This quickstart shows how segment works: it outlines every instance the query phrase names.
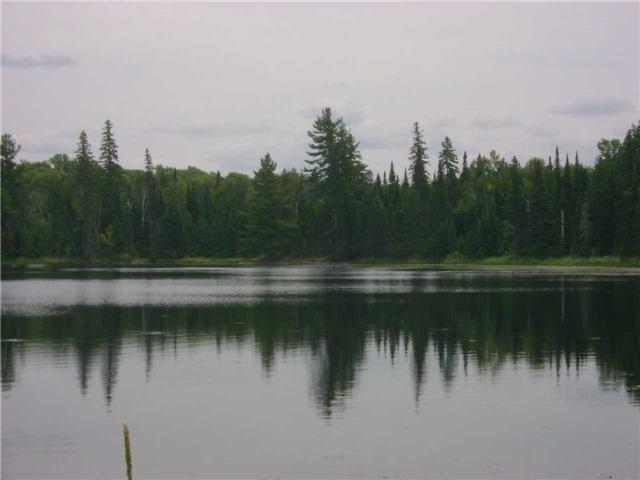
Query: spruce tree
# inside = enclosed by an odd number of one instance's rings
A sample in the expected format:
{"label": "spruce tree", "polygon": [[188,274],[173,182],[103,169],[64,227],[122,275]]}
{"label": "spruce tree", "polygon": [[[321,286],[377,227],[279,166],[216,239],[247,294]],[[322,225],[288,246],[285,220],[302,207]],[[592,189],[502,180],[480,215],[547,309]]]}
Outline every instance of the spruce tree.
{"label": "spruce tree", "polygon": [[77,186],[76,208],[78,220],[81,243],[81,253],[84,258],[89,258],[95,255],[96,251],[96,243],[98,235],[98,214],[100,202],[99,198],[96,163],[90,146],[86,132],[83,130],[80,135],[75,153],[77,162],[76,186]]}
{"label": "spruce tree", "polygon": [[441,145],[441,150],[439,154],[439,168],[447,178],[455,178],[458,173],[458,158],[451,141],[449,137],[445,137]]}
{"label": "spruce tree", "polygon": [[105,230],[110,226],[114,227],[116,242],[120,244],[124,235],[122,229],[123,225],[121,220],[122,214],[119,203],[120,176],[121,168],[118,162],[118,148],[113,133],[113,125],[110,120],[106,120],[102,133],[100,152],[100,161],[105,173],[101,227]]}
{"label": "spruce tree", "polygon": [[143,253],[148,254],[149,248],[150,236],[153,228],[154,218],[156,211],[156,193],[153,162],[152,157],[148,148],[146,148],[144,162],[144,176],[142,189],[140,226],[141,230],[141,248]]}
{"label": "spruce tree", "polygon": [[100,160],[105,171],[108,172],[112,171],[118,164],[118,148],[113,133],[113,125],[110,120],[106,120],[102,133],[100,152]]}
{"label": "spruce tree", "polygon": [[469,170],[467,160],[467,153],[468,152],[464,151],[463,156],[462,167],[459,180],[463,184],[468,180],[469,176]]}
{"label": "spruce tree", "polygon": [[361,192],[365,179],[365,167],[361,160],[357,142],[340,117],[334,121],[330,108],[325,108],[315,121],[312,130],[307,133],[311,140],[307,154],[310,158],[306,161],[311,167],[305,170],[310,173],[310,178],[316,194],[328,208],[329,223],[327,227],[329,251],[339,258],[347,258],[353,255],[356,237],[356,225],[357,195]]}
{"label": "spruce tree", "polygon": [[250,200],[247,229],[247,241],[250,251],[264,256],[270,260],[284,254],[289,229],[284,220],[282,196],[279,180],[275,172],[277,166],[268,152],[260,161],[260,169],[255,173],[253,194]]}
{"label": "spruce tree", "polygon": [[458,158],[451,141],[449,137],[445,137],[441,145],[441,150],[439,154],[438,169],[439,175],[443,176],[445,190],[447,195],[449,212],[450,210],[451,212],[458,202],[457,173],[458,175]]}
{"label": "spruce tree", "polygon": [[423,191],[427,184],[428,180],[428,173],[426,169],[428,162],[428,155],[426,149],[426,144],[423,138],[423,133],[417,121],[416,123],[415,121],[412,132],[413,136],[412,144],[410,148],[409,160],[410,164],[409,169],[411,173],[412,184],[418,191]]}

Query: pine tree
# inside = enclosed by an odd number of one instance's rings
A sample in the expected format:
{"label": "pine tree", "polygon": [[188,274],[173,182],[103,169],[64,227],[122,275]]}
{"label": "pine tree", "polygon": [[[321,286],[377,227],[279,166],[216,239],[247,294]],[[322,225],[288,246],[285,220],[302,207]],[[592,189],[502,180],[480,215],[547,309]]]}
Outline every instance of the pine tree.
{"label": "pine tree", "polygon": [[142,252],[148,254],[150,236],[153,228],[154,218],[156,211],[156,190],[154,174],[153,160],[148,148],[146,148],[144,162],[144,175],[142,191],[140,227],[141,229],[141,244]]}
{"label": "pine tree", "polygon": [[103,130],[102,135],[100,153],[100,160],[105,171],[109,172],[115,169],[118,164],[118,148],[112,131],[113,125],[110,120],[106,120]]}
{"label": "pine tree", "polygon": [[445,137],[441,145],[441,150],[439,154],[439,168],[448,179],[457,177],[458,171],[458,158],[451,141],[449,137]]}
{"label": "pine tree", "polygon": [[409,158],[412,183],[415,188],[420,191],[424,191],[428,181],[428,173],[426,169],[428,162],[428,156],[426,150],[426,145],[423,137],[423,133],[417,121],[413,126],[413,140],[411,145]]}
{"label": "pine tree", "polygon": [[77,189],[76,208],[79,226],[79,230],[81,241],[81,253],[84,258],[89,258],[95,255],[96,251],[96,245],[98,234],[98,224],[99,220],[98,215],[100,203],[99,198],[97,176],[97,166],[88,139],[87,132],[83,130],[80,135],[76,151],[75,152],[77,162],[77,174],[76,181]]}
{"label": "pine tree", "polygon": [[451,141],[449,137],[445,137],[441,145],[441,150],[439,154],[438,169],[439,175],[443,176],[444,183],[444,187],[446,191],[449,211],[452,212],[458,201],[458,188],[457,184],[458,164],[458,158]]}
{"label": "pine tree", "polygon": [[125,236],[121,219],[122,215],[119,199],[120,181],[121,168],[118,162],[118,148],[113,133],[113,126],[110,120],[106,120],[102,133],[100,152],[100,161],[105,173],[102,214],[101,225],[104,230],[110,226],[114,227],[114,234],[116,243],[120,245]]}
{"label": "pine tree", "polygon": [[362,162],[357,142],[340,117],[333,121],[331,108],[325,108],[314,123],[313,128],[308,134],[312,141],[309,146],[307,163],[311,166],[307,171],[319,197],[328,208],[329,224],[327,229],[330,252],[339,258],[348,258],[354,254],[356,235],[356,222],[357,196],[362,189],[365,179],[365,168]]}
{"label": "pine tree", "polygon": [[282,194],[278,177],[275,172],[277,166],[268,152],[260,161],[260,169],[255,173],[254,182],[254,192],[249,204],[249,209],[247,229],[247,241],[250,252],[264,255],[269,259],[276,258],[285,252],[287,237],[290,227],[284,222],[283,211]]}
{"label": "pine tree", "polygon": [[574,250],[574,241],[576,233],[573,227],[575,222],[576,217],[579,213],[577,204],[573,192],[573,172],[569,160],[569,156],[567,152],[565,159],[565,163],[562,170],[561,179],[562,204],[561,207],[564,213],[561,219],[562,223],[561,227],[564,233],[561,247],[562,249],[561,254],[573,254]]}
{"label": "pine tree", "polygon": [[464,151],[463,156],[462,168],[461,171],[459,181],[460,179],[460,183],[464,184],[468,179],[469,175],[469,170],[467,160],[467,153],[468,152]]}
{"label": "pine tree", "polygon": [[389,204],[391,209],[394,210],[397,208],[400,198],[400,188],[399,179],[395,172],[393,162],[391,162],[389,172]]}

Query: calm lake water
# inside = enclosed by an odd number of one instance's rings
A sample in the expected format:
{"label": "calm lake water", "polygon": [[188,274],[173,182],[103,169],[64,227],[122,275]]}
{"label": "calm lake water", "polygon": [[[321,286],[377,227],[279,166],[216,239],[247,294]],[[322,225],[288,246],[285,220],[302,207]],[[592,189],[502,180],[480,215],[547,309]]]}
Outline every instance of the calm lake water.
{"label": "calm lake water", "polygon": [[326,267],[266,268],[75,269],[3,271],[2,289],[2,469],[4,478],[123,478],[124,462],[121,423],[127,421],[131,431],[134,478],[360,477],[477,478],[580,478],[637,477],[639,473],[640,357],[640,277]]}

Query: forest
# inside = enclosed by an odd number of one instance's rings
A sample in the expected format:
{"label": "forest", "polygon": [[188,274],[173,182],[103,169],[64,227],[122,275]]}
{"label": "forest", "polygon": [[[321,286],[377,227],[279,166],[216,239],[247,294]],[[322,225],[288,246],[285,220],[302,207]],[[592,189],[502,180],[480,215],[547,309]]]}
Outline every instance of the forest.
{"label": "forest", "polygon": [[196,168],[178,169],[155,164],[148,149],[140,159],[140,169],[124,169],[119,163],[118,148],[111,121],[104,122],[99,149],[95,154],[85,131],[81,131],[73,159],[62,153],[40,162],[19,161],[20,147],[8,132],[1,136],[2,259],[56,256],[61,258],[174,259],[186,257],[232,258],[237,257],[268,259],[319,257],[335,260],[366,258],[419,258],[439,260],[453,255],[473,259],[507,254],[538,258],[565,256],[587,257],[609,255],[631,257],[640,255],[640,124],[631,126],[624,139],[600,139],[594,165],[582,164],[577,155],[561,155],[558,146],[548,159],[533,157],[521,163],[517,158],[505,159],[495,151],[469,159],[465,152],[460,156],[449,137],[445,137],[437,154],[429,155],[421,126],[416,121],[408,148],[409,170],[397,172],[392,162],[382,175],[372,173],[362,159],[357,140],[344,121],[325,107],[308,132],[309,142],[304,169],[279,169],[268,152],[257,162],[254,174],[206,172]]}

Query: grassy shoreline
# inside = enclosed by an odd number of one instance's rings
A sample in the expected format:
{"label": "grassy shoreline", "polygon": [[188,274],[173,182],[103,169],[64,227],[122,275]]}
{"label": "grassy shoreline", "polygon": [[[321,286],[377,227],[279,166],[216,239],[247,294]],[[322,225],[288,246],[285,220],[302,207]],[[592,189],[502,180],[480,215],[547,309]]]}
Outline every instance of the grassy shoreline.
{"label": "grassy shoreline", "polygon": [[228,258],[188,257],[177,259],[167,259],[131,258],[123,257],[86,259],[57,257],[23,258],[2,259],[2,268],[37,266],[58,267],[153,267],[244,266],[279,265],[317,265],[336,264],[366,267],[426,267],[459,269],[470,268],[492,269],[506,267],[516,267],[520,268],[539,267],[556,269],[592,268],[621,269],[640,269],[640,257],[624,258],[612,256],[594,257],[557,257],[540,259],[515,256],[501,256],[473,259],[452,254],[444,259],[436,260],[424,258],[397,259],[391,258],[363,258],[340,262],[324,257],[289,257],[269,262],[264,257],[240,257]]}

